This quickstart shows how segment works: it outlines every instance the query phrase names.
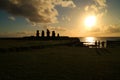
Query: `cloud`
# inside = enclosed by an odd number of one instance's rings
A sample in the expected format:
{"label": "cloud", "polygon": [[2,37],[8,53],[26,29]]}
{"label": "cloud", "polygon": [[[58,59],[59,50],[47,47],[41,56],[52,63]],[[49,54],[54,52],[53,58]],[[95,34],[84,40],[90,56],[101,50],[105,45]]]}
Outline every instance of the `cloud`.
{"label": "cloud", "polygon": [[76,6],[72,0],[54,0],[56,5],[61,5],[63,7],[68,7],[72,8],[76,7]]}
{"label": "cloud", "polygon": [[94,2],[90,5],[85,6],[84,10],[88,13],[91,14],[93,14],[100,18],[103,17],[104,14],[107,13],[107,0],[91,0]]}
{"label": "cloud", "polygon": [[116,33],[120,32],[120,26],[118,25],[107,25],[109,26],[104,26],[103,28],[104,32],[111,33]]}
{"label": "cloud", "polygon": [[68,30],[64,27],[60,27],[60,26],[55,27],[55,26],[44,25],[43,27],[44,29],[48,29],[52,31],[57,31],[60,32],[58,31],[62,32]]}
{"label": "cloud", "polygon": [[27,32],[16,32],[16,34],[23,35],[27,34]]}
{"label": "cloud", "polygon": [[63,7],[75,7],[75,5],[72,0],[71,1],[67,0],[69,1],[59,0],[0,0],[0,9],[4,10],[13,15],[17,16],[21,16],[26,18],[32,23],[54,23],[58,22],[57,18],[58,14],[58,12],[55,8],[56,5],[61,5]]}
{"label": "cloud", "polygon": [[90,30],[87,30],[83,33],[85,34],[79,35],[84,37],[85,36],[92,36],[101,37],[105,37],[106,36],[107,37],[112,36],[110,37],[116,36],[120,36],[120,26],[118,23],[117,25],[115,24],[111,25],[101,25],[100,27],[100,25],[96,27],[94,27]]}
{"label": "cloud", "polygon": [[111,34],[112,33],[120,33],[120,25],[103,25],[101,26],[95,27],[89,32],[94,32],[107,33]]}
{"label": "cloud", "polygon": [[66,21],[70,22],[71,20],[72,19],[68,16],[62,16],[62,20],[65,21]]}
{"label": "cloud", "polygon": [[7,18],[13,21],[17,20],[14,18],[16,17],[11,16]]}
{"label": "cloud", "polygon": [[65,31],[68,30],[62,27],[49,27],[50,30],[59,31]]}
{"label": "cloud", "polygon": [[106,2],[108,1],[106,0],[94,0],[98,5],[102,7],[106,7],[107,6]]}

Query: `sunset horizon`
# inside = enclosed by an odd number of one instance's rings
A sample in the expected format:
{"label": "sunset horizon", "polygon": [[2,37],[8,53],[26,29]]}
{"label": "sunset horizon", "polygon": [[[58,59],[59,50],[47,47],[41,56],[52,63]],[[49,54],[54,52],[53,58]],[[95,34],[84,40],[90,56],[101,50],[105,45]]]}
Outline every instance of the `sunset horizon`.
{"label": "sunset horizon", "polygon": [[0,3],[0,37],[18,37],[31,36],[35,36],[35,34],[36,30],[40,30],[40,31],[48,29],[52,31],[55,31],[61,34],[61,36],[78,37],[120,37],[120,18],[119,13],[120,15],[119,7],[120,7],[119,3],[120,1],[118,0],[112,1],[114,0],[83,0],[45,0],[47,1],[39,0],[35,1],[31,0],[30,1],[16,0],[1,0]]}
{"label": "sunset horizon", "polygon": [[0,80],[120,80],[120,0],[0,0]]}

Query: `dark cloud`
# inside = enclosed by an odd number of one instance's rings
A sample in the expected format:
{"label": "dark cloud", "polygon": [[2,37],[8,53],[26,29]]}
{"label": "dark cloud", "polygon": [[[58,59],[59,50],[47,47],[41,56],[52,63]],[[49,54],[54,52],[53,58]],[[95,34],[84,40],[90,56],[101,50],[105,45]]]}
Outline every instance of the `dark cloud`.
{"label": "dark cloud", "polygon": [[15,17],[11,16],[7,18],[10,20],[15,21],[16,20]]}
{"label": "dark cloud", "polygon": [[22,35],[20,34],[24,35],[28,33],[26,32],[16,32],[16,34],[19,34]]}
{"label": "dark cloud", "polygon": [[118,25],[103,25],[105,26],[94,27],[91,31],[91,32],[95,32],[108,33],[119,33],[120,31],[120,26]]}
{"label": "dark cloud", "polygon": [[4,10],[13,15],[18,16],[22,16],[28,19],[28,21],[32,22],[33,23],[53,23],[57,22],[57,18],[58,14],[57,10],[55,8],[56,5],[61,5],[63,7],[75,7],[74,3],[72,2],[74,1],[70,1],[56,0],[0,0],[0,9]]}
{"label": "dark cloud", "polygon": [[106,32],[111,33],[116,33],[120,32],[120,26],[118,25],[111,25],[107,26],[104,26]]}

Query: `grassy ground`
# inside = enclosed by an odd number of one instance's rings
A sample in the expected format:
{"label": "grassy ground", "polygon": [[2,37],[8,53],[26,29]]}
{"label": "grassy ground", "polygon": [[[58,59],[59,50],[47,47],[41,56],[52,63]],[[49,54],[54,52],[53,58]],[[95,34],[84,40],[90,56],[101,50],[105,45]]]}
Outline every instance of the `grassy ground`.
{"label": "grassy ground", "polygon": [[114,48],[100,49],[90,48],[77,47],[67,46],[51,46],[53,47],[48,47],[41,49],[32,49],[28,51],[12,52],[0,53],[0,80],[120,80],[120,52],[119,50],[120,48]]}
{"label": "grassy ground", "polygon": [[20,47],[24,47],[35,46],[39,46],[50,45],[61,44],[68,43],[71,41],[69,40],[64,40],[58,41],[60,40],[52,41],[54,40],[44,41],[35,40],[37,41],[31,40],[0,40],[0,48],[7,48]]}

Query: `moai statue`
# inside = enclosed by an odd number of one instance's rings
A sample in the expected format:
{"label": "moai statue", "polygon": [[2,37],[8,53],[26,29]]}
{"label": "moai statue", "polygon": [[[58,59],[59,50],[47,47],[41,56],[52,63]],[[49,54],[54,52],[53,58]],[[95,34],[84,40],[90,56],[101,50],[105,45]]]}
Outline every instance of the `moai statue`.
{"label": "moai statue", "polygon": [[55,31],[52,31],[52,37],[55,37]]}
{"label": "moai statue", "polygon": [[50,37],[50,32],[47,28],[47,37]]}
{"label": "moai statue", "polygon": [[41,37],[45,37],[44,29],[43,31],[42,29]]}
{"label": "moai statue", "polygon": [[59,33],[58,32],[57,37],[60,37]]}
{"label": "moai statue", "polygon": [[39,30],[37,30],[36,33],[36,37],[39,37]]}

